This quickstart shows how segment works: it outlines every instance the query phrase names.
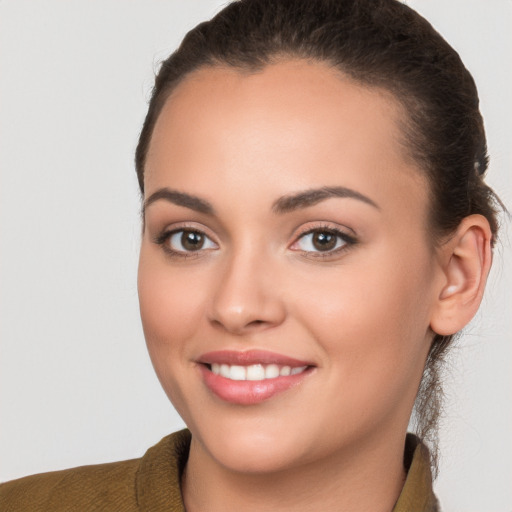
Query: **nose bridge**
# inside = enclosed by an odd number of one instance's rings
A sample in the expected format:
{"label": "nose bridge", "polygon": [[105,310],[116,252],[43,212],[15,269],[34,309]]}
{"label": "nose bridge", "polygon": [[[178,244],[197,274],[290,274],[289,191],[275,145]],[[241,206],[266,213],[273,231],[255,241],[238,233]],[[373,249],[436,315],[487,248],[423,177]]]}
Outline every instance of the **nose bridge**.
{"label": "nose bridge", "polygon": [[249,243],[232,250],[219,271],[215,293],[212,299],[210,318],[214,323],[233,333],[241,334],[249,330],[260,329],[279,324],[284,319],[285,309],[276,287],[272,285],[274,270],[272,255],[262,248],[256,248],[253,244]]}

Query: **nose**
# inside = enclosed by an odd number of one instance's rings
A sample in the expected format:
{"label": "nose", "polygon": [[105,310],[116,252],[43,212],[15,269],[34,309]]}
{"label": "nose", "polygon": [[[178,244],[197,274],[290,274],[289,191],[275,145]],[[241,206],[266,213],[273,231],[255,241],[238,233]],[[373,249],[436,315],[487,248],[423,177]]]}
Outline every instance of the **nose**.
{"label": "nose", "polygon": [[209,320],[216,328],[220,328],[232,334],[242,335],[274,327],[282,323],[286,316],[285,304],[276,281],[276,277],[271,264],[260,256],[248,252],[235,254],[226,262],[216,278],[217,286],[210,305]]}

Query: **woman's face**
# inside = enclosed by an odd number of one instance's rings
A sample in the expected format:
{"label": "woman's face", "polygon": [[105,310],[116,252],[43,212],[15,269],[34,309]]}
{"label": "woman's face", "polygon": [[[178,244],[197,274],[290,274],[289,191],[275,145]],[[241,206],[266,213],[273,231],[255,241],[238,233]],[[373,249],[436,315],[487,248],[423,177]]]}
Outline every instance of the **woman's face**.
{"label": "woman's face", "polygon": [[187,77],[173,92],[158,119],[148,153],[145,178],[145,225],[141,249],[138,285],[143,326],[151,358],[163,387],[206,456],[224,466],[240,471],[272,471],[347,453],[351,450],[403,439],[431,339],[429,325],[440,272],[427,234],[427,185],[421,173],[405,155],[398,126],[400,110],[387,94],[359,86],[321,64],[294,61],[275,64],[254,75],[227,68],[202,69]]}

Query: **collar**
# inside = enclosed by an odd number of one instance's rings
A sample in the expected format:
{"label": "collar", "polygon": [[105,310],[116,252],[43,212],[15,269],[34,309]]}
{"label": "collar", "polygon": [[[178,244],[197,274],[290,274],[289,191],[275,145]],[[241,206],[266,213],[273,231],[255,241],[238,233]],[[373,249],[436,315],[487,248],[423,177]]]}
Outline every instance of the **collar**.
{"label": "collar", "polygon": [[[170,435],[161,440],[158,444],[148,450],[141,460],[136,476],[136,486],[137,502],[141,511],[150,512],[165,510],[176,512],[185,512],[181,492],[180,479],[188,458],[191,438],[190,432],[186,429]],[[407,474],[403,489],[392,512],[439,512],[438,502],[433,492],[430,465],[430,458],[428,450],[414,434],[408,434],[406,439],[404,455],[404,464],[407,470]]]}
{"label": "collar", "polygon": [[439,506],[438,501],[434,494],[432,484],[432,476],[430,466],[430,456],[427,448],[414,434],[407,434],[404,453],[404,465],[407,471],[406,479],[402,490],[393,510],[393,512],[439,512]]}

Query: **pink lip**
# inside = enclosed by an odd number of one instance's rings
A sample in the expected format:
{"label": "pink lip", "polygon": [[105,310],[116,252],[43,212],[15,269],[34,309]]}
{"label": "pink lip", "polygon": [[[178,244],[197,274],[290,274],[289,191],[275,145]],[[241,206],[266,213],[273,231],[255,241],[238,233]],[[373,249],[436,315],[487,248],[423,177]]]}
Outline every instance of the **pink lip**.
{"label": "pink lip", "polygon": [[[218,397],[227,402],[239,405],[254,405],[262,402],[301,383],[313,370],[312,365],[306,361],[302,361],[279,354],[258,350],[242,351],[220,351],[203,354],[198,360],[200,370],[206,386]],[[214,374],[209,367],[212,363],[248,366],[252,364],[276,364],[280,366],[300,367],[307,366],[309,367],[299,374],[287,376],[280,376],[275,378],[256,381],[236,381]]]}
{"label": "pink lip", "polygon": [[224,350],[222,351],[214,351],[203,354],[198,359],[198,363],[209,364],[216,363],[220,364],[239,365],[246,366],[254,364],[276,364],[282,366],[298,367],[307,366],[312,366],[312,362],[303,361],[280,354],[268,351],[259,350],[237,351],[232,351]]}

